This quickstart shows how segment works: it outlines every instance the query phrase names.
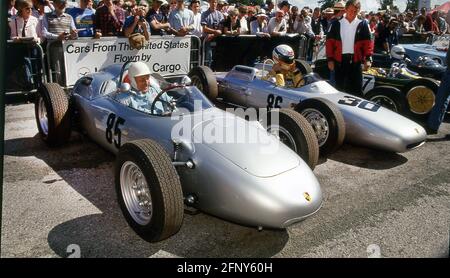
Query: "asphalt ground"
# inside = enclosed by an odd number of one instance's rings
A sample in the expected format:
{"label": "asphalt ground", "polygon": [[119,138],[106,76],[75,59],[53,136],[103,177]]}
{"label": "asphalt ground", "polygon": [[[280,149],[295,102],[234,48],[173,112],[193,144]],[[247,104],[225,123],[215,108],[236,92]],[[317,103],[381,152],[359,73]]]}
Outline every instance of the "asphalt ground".
{"label": "asphalt ground", "polygon": [[1,232],[1,257],[69,257],[74,252],[83,257],[370,257],[449,257],[450,201],[450,141],[443,136],[450,132],[450,125],[447,120],[438,135],[429,137],[428,141],[423,147],[404,154],[391,154],[345,144],[337,153],[326,159],[322,158],[314,171],[322,187],[324,199],[323,207],[317,214],[284,230],[264,230],[259,232],[255,229],[234,224],[202,213],[195,215],[185,214],[183,226],[178,234],[162,242],[151,244],[138,237],[127,225],[118,206],[113,185],[113,156],[85,137],[74,133],[68,146],[57,149],[49,149],[39,138],[34,116],[34,106],[30,104],[6,106],[5,143],[3,187],[3,208]]}

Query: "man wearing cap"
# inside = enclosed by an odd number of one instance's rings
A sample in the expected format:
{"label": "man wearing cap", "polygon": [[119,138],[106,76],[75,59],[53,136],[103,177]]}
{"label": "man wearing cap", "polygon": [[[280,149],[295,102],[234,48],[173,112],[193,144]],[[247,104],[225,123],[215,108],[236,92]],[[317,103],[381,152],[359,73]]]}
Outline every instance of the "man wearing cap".
{"label": "man wearing cap", "polygon": [[266,0],[265,5],[266,3],[265,8],[267,17],[270,18],[274,16],[274,9],[275,7],[274,0]]}
{"label": "man wearing cap", "polygon": [[287,1],[285,0],[281,2],[280,2],[278,6],[280,11],[281,9],[284,13],[284,18],[287,24],[289,20],[289,16],[291,4]]}
{"label": "man wearing cap", "polygon": [[95,37],[98,38],[102,36],[117,36],[121,33],[123,24],[125,20],[125,14],[123,9],[113,4],[112,0],[103,0],[104,5],[98,8],[97,9],[95,15],[94,27],[95,33]]}
{"label": "man wearing cap", "polygon": [[250,22],[250,27],[251,33],[252,35],[256,35],[262,37],[270,37],[270,35],[268,29],[267,16],[265,12],[261,11],[256,14],[257,19]]}
{"label": "man wearing cap", "polygon": [[342,19],[345,13],[345,2],[343,1],[338,1],[340,2],[336,2],[333,8],[334,13],[333,17],[331,21],[331,25],[334,21]]}
{"label": "man wearing cap", "polygon": [[335,71],[336,77],[336,86],[338,90],[357,95],[362,95],[362,69],[361,65],[364,64],[364,68],[367,69],[371,66],[371,57],[373,53],[371,41],[371,36],[367,22],[357,18],[361,5],[359,0],[348,0],[345,7],[346,11],[345,17],[340,20],[333,22],[326,39],[326,54],[328,62],[328,67],[330,71]]}
{"label": "man wearing cap", "polygon": [[325,35],[327,34],[329,29],[331,25],[331,21],[333,17],[334,13],[334,10],[331,8],[326,8],[323,12],[323,17],[321,21],[322,27]]}
{"label": "man wearing cap", "polygon": [[287,23],[284,17],[285,15],[283,10],[279,10],[275,12],[275,17],[271,18],[268,24],[268,30],[270,35],[273,36],[282,36],[286,35],[287,29]]}

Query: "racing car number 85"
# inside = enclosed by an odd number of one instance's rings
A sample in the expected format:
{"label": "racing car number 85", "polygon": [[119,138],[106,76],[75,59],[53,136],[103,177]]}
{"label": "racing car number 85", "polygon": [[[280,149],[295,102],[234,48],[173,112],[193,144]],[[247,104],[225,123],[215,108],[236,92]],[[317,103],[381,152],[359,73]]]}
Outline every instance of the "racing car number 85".
{"label": "racing car number 85", "polygon": [[372,102],[365,100],[364,100],[350,96],[344,96],[344,98],[339,100],[338,103],[344,105],[353,106],[357,106],[358,108],[374,112],[377,112],[381,106]]}
{"label": "racing car number 85", "polygon": [[[119,126],[124,124],[125,123],[125,119],[118,117],[116,122],[116,115],[112,112],[108,117],[107,121],[106,136],[107,141],[111,144],[114,142],[114,144],[118,149],[121,145],[121,130]],[[117,140],[113,137],[113,136],[117,136]],[[112,130],[114,127],[114,135]]]}

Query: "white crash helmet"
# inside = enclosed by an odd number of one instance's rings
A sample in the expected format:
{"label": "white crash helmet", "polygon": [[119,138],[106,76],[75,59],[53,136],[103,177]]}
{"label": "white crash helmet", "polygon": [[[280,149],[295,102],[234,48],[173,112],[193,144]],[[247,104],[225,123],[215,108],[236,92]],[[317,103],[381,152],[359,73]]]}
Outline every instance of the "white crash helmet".
{"label": "white crash helmet", "polygon": [[406,52],[404,48],[403,47],[399,45],[394,45],[396,46],[393,46],[390,53],[392,58],[396,59],[403,60]]}
{"label": "white crash helmet", "polygon": [[129,79],[131,83],[131,86],[136,89],[137,87],[136,80],[135,82],[135,77],[137,77],[151,74],[150,70],[147,65],[143,62],[133,62],[129,68],[128,71]]}
{"label": "white crash helmet", "polygon": [[284,64],[291,65],[295,62],[295,55],[293,50],[290,46],[283,44],[281,44],[274,48],[272,55],[273,60],[276,62]]}

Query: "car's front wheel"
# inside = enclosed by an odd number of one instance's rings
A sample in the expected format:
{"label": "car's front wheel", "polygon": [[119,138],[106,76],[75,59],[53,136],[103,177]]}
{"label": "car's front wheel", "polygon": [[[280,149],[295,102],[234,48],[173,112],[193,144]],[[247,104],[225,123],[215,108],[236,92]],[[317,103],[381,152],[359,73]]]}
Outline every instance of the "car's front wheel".
{"label": "car's front wheel", "polygon": [[298,104],[295,110],[303,116],[310,124],[312,126],[318,141],[321,155],[327,155],[336,151],[343,143],[345,136],[345,123],[342,114],[334,104],[326,99],[314,98],[312,99],[307,99]]}
{"label": "car's front wheel", "polygon": [[39,133],[42,139],[50,146],[59,146],[65,143],[69,140],[71,131],[71,125],[69,103],[68,97],[60,85],[53,83],[44,83],[38,90],[35,105],[35,115]]}
{"label": "car's front wheel", "polygon": [[171,159],[162,147],[156,141],[145,139],[126,143],[120,149],[117,158],[115,168],[115,185],[119,204],[125,218],[134,231],[144,239],[151,242],[159,241],[167,238],[177,233],[180,228],[182,223],[184,210],[183,205],[183,197],[181,183],[175,168],[172,164]]}
{"label": "car's front wheel", "polygon": [[[266,128],[269,133],[279,138],[279,140],[294,151],[308,164],[311,169],[314,169],[318,162],[319,152],[319,148],[314,131],[304,117],[292,110],[286,109],[272,109],[267,115],[267,119],[262,120],[261,118],[262,123]],[[276,115],[272,113],[278,113],[278,122],[273,121],[273,119],[277,119]]]}

